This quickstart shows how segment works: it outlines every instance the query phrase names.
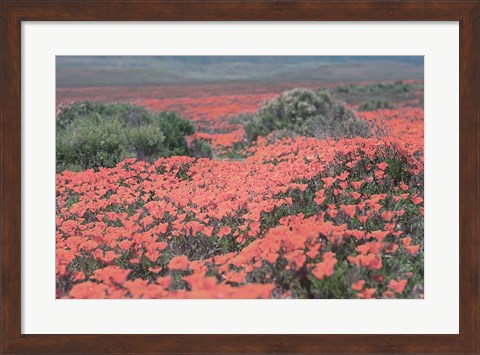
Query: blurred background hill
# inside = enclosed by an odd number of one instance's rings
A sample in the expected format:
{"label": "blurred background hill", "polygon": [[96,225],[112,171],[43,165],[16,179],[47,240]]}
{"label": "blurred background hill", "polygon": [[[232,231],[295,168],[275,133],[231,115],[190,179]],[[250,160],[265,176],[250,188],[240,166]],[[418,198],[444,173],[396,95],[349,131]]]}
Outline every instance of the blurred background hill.
{"label": "blurred background hill", "polygon": [[423,56],[56,56],[56,77],[57,87],[133,86],[150,86],[174,84],[241,82],[251,82],[262,81],[266,82],[307,81],[342,82],[418,79],[423,80]]}

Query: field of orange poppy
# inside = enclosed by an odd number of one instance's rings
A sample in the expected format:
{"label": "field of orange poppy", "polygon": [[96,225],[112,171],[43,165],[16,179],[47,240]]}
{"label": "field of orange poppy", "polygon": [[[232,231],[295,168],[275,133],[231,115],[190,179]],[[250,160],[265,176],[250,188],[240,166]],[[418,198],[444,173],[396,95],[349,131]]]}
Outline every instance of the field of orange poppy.
{"label": "field of orange poppy", "polygon": [[[56,176],[56,292],[57,298],[318,298],[423,298],[424,286],[423,261],[423,182],[424,162],[423,107],[411,98],[392,107],[358,111],[355,103],[346,104],[357,117],[378,130],[368,137],[317,138],[312,136],[267,134],[246,145],[244,125],[233,118],[246,113],[253,114],[269,100],[275,99],[282,91],[296,87],[319,87],[315,82],[289,82],[275,85],[221,84],[178,86],[168,92],[160,88],[141,88],[130,91],[124,88],[72,88],[57,90],[57,103],[86,100],[131,102],[154,111],[176,111],[195,124],[196,132],[187,140],[201,139],[211,143],[214,157],[169,156],[149,162],[133,158],[124,159],[113,167],[59,172]],[[347,84],[331,83],[332,88]],[[371,85],[370,81],[354,85]]]}

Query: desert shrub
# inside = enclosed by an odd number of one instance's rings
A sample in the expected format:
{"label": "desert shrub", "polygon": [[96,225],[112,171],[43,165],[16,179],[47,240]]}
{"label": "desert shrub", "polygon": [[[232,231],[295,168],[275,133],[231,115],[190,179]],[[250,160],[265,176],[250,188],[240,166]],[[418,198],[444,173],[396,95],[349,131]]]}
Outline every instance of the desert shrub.
{"label": "desert shrub", "polygon": [[334,138],[359,136],[366,137],[370,135],[369,127],[366,122],[356,117],[353,112],[346,109],[342,103],[332,98],[328,91],[315,92],[307,89],[295,89],[285,92],[259,109],[252,119],[245,124],[245,131],[248,140],[253,141],[259,136],[265,136],[274,131],[283,130],[295,134],[320,138],[330,137]]}
{"label": "desert shrub", "polygon": [[159,126],[154,124],[150,124],[148,125],[140,126],[131,128],[128,133],[129,141],[135,153],[137,158],[143,160],[151,160],[161,155],[164,148],[163,144],[165,137]]}
{"label": "desert shrub", "polygon": [[57,133],[56,146],[57,172],[65,169],[78,170],[90,168],[111,167],[128,156],[127,143],[127,137],[122,123],[119,119],[103,120],[97,115],[91,115],[78,118],[64,129]]}
{"label": "desert shrub", "polygon": [[390,104],[388,101],[370,100],[369,101],[365,101],[360,104],[358,108],[359,111],[372,111],[380,109],[390,109],[394,108],[394,105]]}
{"label": "desert shrub", "polygon": [[423,93],[424,87],[423,82],[404,82],[400,80],[393,82],[383,82],[366,85],[359,85],[353,84],[338,86],[330,89],[331,94],[335,97],[349,104],[357,106],[364,102],[375,101],[387,102],[391,104],[397,104],[409,101],[414,105],[417,105],[417,99],[423,97]]}
{"label": "desert shrub", "polygon": [[105,119],[118,119],[129,126],[136,127],[152,122],[151,113],[143,107],[124,103],[116,103],[110,104],[88,101],[83,102],[75,102],[71,104],[61,106],[57,118],[57,128],[65,128],[78,118],[93,115],[97,115]]}
{"label": "desert shrub", "polygon": [[241,113],[231,118],[230,121],[233,124],[245,124],[251,121],[254,115],[251,113]]}
{"label": "desert shrub", "polygon": [[204,157],[211,156],[211,148],[207,142],[198,142],[192,147],[188,146],[186,136],[194,133],[194,127],[189,121],[182,118],[175,112],[167,112],[153,113],[142,107],[123,103],[108,104],[91,102],[76,102],[70,105],[61,106],[56,120],[57,132],[56,147],[57,173],[65,170],[80,171],[90,168],[97,169],[101,167],[112,167],[127,157],[133,157],[150,162],[159,158],[178,155],[200,156]]}
{"label": "desert shrub", "polygon": [[195,131],[194,127],[190,121],[182,118],[175,112],[160,112],[154,117],[155,121],[160,128],[165,138],[163,144],[163,148],[161,156],[186,155],[190,155],[189,148],[185,137],[194,133]]}
{"label": "desert shrub", "polygon": [[201,139],[197,139],[192,141],[190,147],[192,157],[193,156],[199,158],[212,158],[213,156],[213,151],[211,146],[210,143],[205,140]]}

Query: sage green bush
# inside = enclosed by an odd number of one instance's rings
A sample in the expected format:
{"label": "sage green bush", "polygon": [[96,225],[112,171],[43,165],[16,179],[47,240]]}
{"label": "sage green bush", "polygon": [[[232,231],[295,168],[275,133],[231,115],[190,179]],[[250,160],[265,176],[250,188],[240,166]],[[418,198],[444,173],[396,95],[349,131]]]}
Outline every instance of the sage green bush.
{"label": "sage green bush", "polygon": [[393,105],[387,101],[371,100],[367,101],[365,101],[360,104],[358,108],[358,111],[372,111],[380,109],[393,109],[395,105]]}
{"label": "sage green bush", "polygon": [[355,136],[367,137],[371,135],[369,125],[364,121],[356,117],[352,111],[346,109],[342,103],[334,99],[328,91],[314,91],[306,89],[294,89],[285,92],[262,107],[245,125],[245,129],[247,140],[254,141],[260,136],[265,136],[274,131],[282,130],[294,135],[301,135],[322,138],[357,137]]}
{"label": "sage green bush", "polygon": [[109,119],[113,118],[118,119],[129,126],[136,127],[152,122],[151,113],[144,107],[123,103],[116,103],[110,104],[98,102],[85,101],[83,102],[76,102],[66,105],[60,106],[56,121],[57,125],[57,129],[66,128],[78,118],[94,115],[105,119]]}
{"label": "sage green bush", "polygon": [[409,82],[398,81],[394,82],[383,82],[365,85],[349,84],[335,87],[330,89],[331,94],[336,98],[351,105],[358,106],[366,102],[372,101],[377,102],[385,102],[393,106],[397,104],[407,103],[407,105],[421,105],[421,101],[423,97],[424,86],[423,82]]}
{"label": "sage green bush", "polygon": [[155,158],[161,156],[164,150],[164,146],[165,136],[160,127],[154,124],[150,124],[142,126],[133,127],[128,132],[129,141],[137,158],[141,160],[150,160]]}
{"label": "sage green bush", "polygon": [[154,118],[155,122],[163,133],[165,137],[163,144],[163,148],[160,156],[165,157],[179,155],[192,155],[186,140],[186,136],[196,133],[194,127],[190,121],[183,119],[175,112],[168,112],[164,111],[157,114]]}
{"label": "sage green bush", "polygon": [[56,122],[56,166],[57,172],[68,170],[79,171],[92,168],[97,170],[101,167],[112,167],[129,156],[150,162],[162,157],[177,155],[199,156],[204,157],[213,155],[208,142],[198,142],[189,147],[186,137],[196,131],[191,123],[174,112],[165,112],[153,113],[142,107],[124,103],[106,104],[86,101],[60,107]]}
{"label": "sage green bush", "polygon": [[205,140],[201,139],[197,139],[192,141],[190,147],[191,151],[191,155],[197,158],[212,158],[213,156],[213,151],[211,146],[209,142]]}
{"label": "sage green bush", "polygon": [[88,168],[113,167],[115,164],[129,156],[127,146],[128,139],[123,125],[119,119],[104,120],[95,114],[78,118],[62,130],[57,130],[56,148],[57,170],[84,170]]}

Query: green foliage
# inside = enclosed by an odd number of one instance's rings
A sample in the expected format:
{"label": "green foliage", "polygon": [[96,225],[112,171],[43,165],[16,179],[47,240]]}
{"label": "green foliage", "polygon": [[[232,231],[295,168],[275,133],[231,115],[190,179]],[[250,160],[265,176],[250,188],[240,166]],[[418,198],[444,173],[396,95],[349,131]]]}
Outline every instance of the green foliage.
{"label": "green foliage", "polygon": [[284,130],[292,134],[311,136],[322,138],[331,137],[335,138],[360,136],[367,137],[371,135],[368,124],[354,115],[352,111],[346,110],[343,104],[333,98],[328,91],[315,92],[307,89],[294,89],[283,93],[277,98],[269,102],[256,113],[245,125],[246,136],[249,141],[254,141],[260,136],[265,136],[274,131]]}
{"label": "green foliage", "polygon": [[355,85],[353,84],[335,87],[331,89],[331,92],[334,97],[352,105],[359,105],[367,101],[374,101],[387,102],[391,105],[399,104],[411,101],[411,105],[416,105],[417,101],[421,107],[422,105],[424,87],[423,82],[405,82],[401,81],[389,82],[382,82],[369,85]]}
{"label": "green foliage", "polygon": [[251,113],[242,113],[238,115],[231,118],[230,121],[233,124],[245,124],[249,122],[253,119],[254,115]]}
{"label": "green foliage", "polygon": [[165,139],[164,133],[162,131],[159,126],[152,124],[143,126],[134,127],[128,132],[130,142],[132,146],[135,151],[137,158],[143,160],[149,160],[152,158],[160,156],[164,147],[163,143]]}
{"label": "green foliage", "polygon": [[211,146],[210,143],[205,140],[201,139],[197,139],[192,141],[190,147],[191,151],[191,155],[198,158],[212,158],[213,156],[213,151]]}
{"label": "green foliage", "polygon": [[154,114],[142,107],[121,103],[110,104],[90,102],[86,101],[60,107],[56,122],[57,135],[56,146],[57,172],[66,170],[79,171],[91,168],[112,167],[129,156],[146,161],[153,161],[161,157],[166,157],[174,155],[185,155],[205,157],[210,157],[212,153],[209,144],[205,142],[195,142],[192,148],[188,146],[186,136],[194,133],[194,126],[174,112],[162,112]]}
{"label": "green foliage", "polygon": [[78,118],[74,121],[65,129],[57,131],[56,148],[57,170],[65,170],[65,168],[74,169],[79,167],[83,169],[105,167],[112,167],[118,162],[128,156],[127,145],[127,137],[123,126],[119,119],[104,120],[95,114]]}
{"label": "green foliage", "polygon": [[195,131],[194,126],[188,120],[181,118],[176,112],[159,112],[154,118],[164,135],[165,139],[163,143],[163,150],[161,156],[168,157],[166,156],[181,155],[189,155],[189,148],[185,137],[194,133]]}
{"label": "green foliage", "polygon": [[372,111],[380,109],[390,109],[394,108],[394,105],[390,104],[388,101],[370,100],[369,101],[365,101],[360,104],[358,108],[359,111]]}
{"label": "green foliage", "polygon": [[117,119],[129,126],[136,127],[153,122],[151,121],[151,115],[148,110],[143,107],[124,103],[119,103],[109,104],[87,101],[83,102],[75,102],[71,104],[61,106],[56,120],[57,126],[57,130],[66,128],[78,118],[96,115],[104,119]]}

